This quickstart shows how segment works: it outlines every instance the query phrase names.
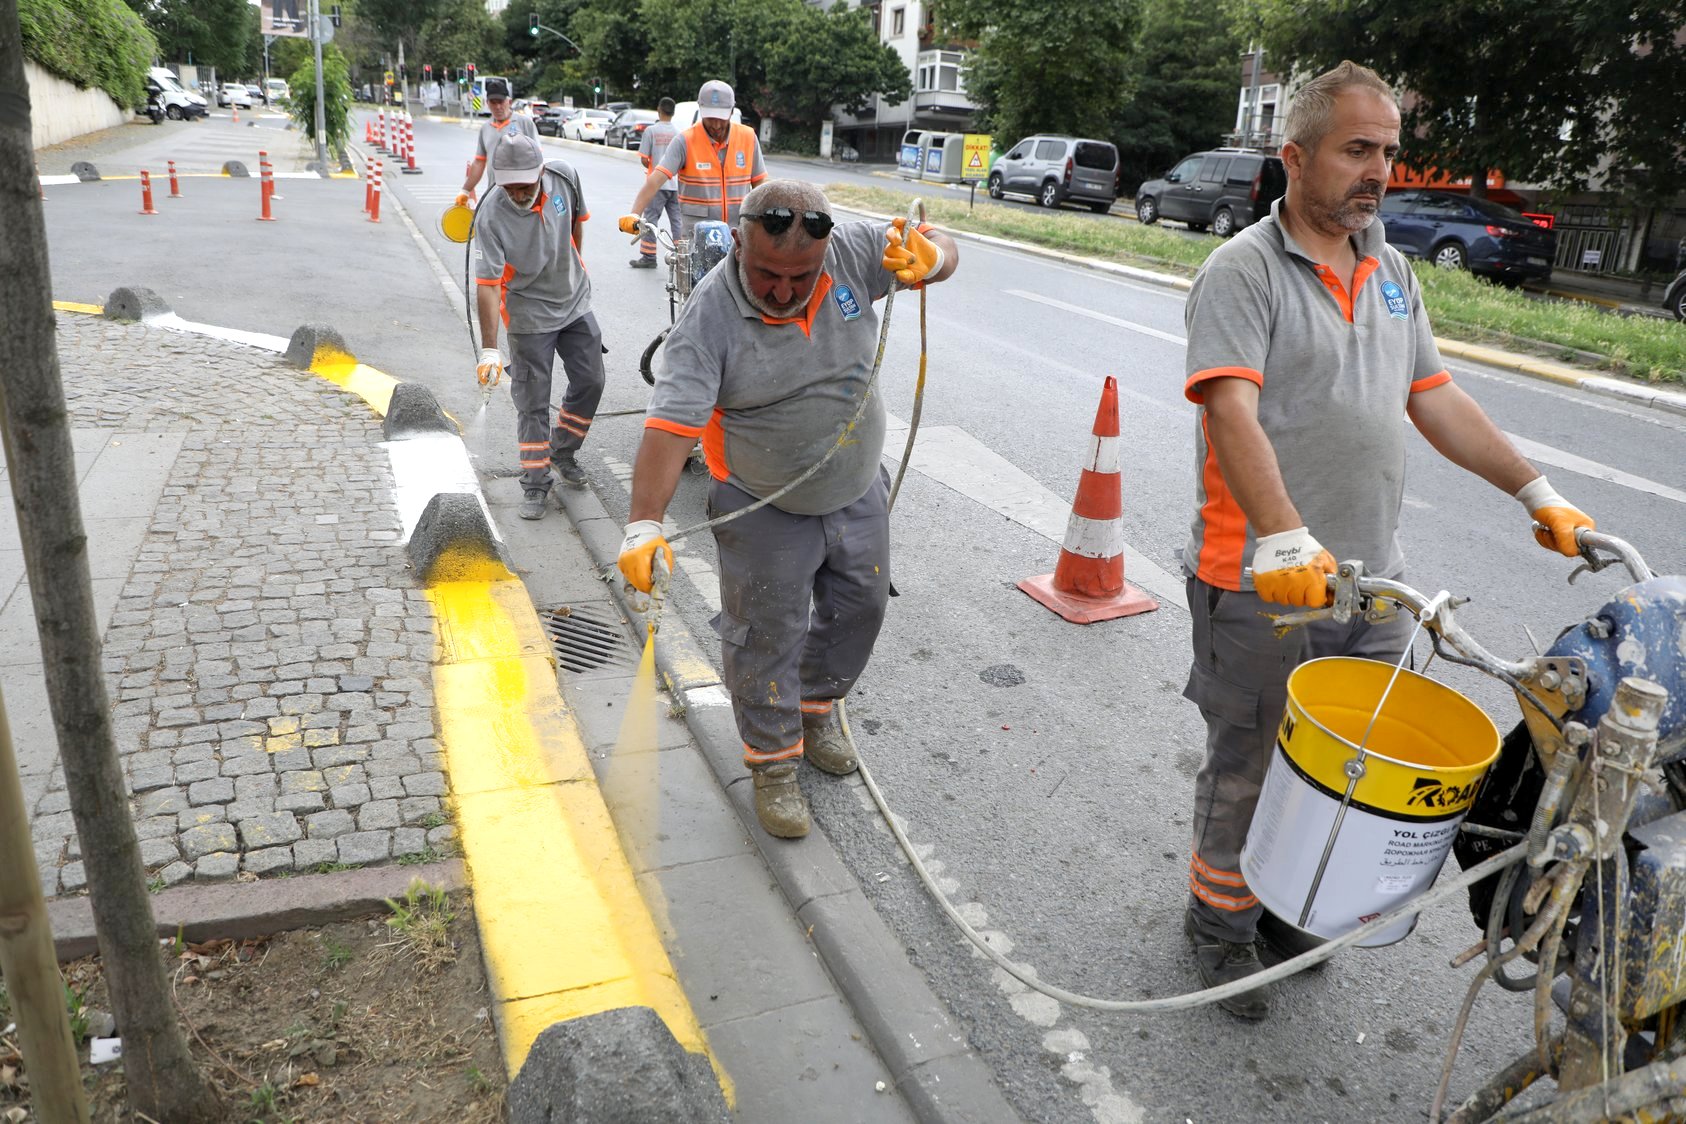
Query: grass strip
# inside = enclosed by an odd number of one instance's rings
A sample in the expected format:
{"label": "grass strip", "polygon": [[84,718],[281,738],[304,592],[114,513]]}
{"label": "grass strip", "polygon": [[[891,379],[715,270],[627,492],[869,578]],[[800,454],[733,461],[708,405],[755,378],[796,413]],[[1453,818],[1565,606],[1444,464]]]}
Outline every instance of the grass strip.
{"label": "grass strip", "polygon": [[[1421,262],[1413,262],[1435,332],[1447,338],[1527,350],[1566,364],[1613,371],[1654,382],[1686,382],[1686,324],[1654,318],[1620,316],[1594,305],[1570,301],[1542,301],[1460,272],[1442,270]],[[1178,232],[1125,221],[1099,221],[1073,214],[986,205],[969,212],[964,202],[940,196],[926,199],[928,218],[939,226],[993,236],[1103,260],[1191,276],[1221,242],[1218,238],[1191,239]],[[906,192],[831,183],[825,192],[837,205],[890,214],[903,214],[910,200]]]}

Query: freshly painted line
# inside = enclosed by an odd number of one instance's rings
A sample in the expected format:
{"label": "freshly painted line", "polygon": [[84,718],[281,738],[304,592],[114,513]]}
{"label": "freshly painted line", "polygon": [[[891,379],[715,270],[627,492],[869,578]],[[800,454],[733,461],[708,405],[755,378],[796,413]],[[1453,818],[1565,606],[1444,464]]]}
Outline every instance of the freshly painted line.
{"label": "freshly painted line", "polygon": [[[962,429],[950,426],[922,427],[909,467],[1062,546],[1071,512],[1071,505]],[[1122,545],[1127,580],[1173,605],[1183,604],[1186,582],[1145,557],[1126,542]],[[886,459],[897,464],[905,444],[906,424],[892,418],[886,440]]]}
{"label": "freshly painted line", "polygon": [[1077,305],[1023,290],[1004,290],[1007,294],[1099,321],[1184,347],[1187,341],[1185,337],[1105,314]]}
{"label": "freshly painted line", "polygon": [[1505,434],[1523,455],[1534,462],[1567,469],[1581,475],[1617,484],[1637,491],[1686,504],[1686,492],[1520,436],[1509,432]]}
{"label": "freshly painted line", "polygon": [[242,344],[277,353],[285,353],[290,343],[286,338],[269,334],[252,332],[189,321],[172,312],[145,319],[147,326],[206,336],[230,342]]}
{"label": "freshly painted line", "polygon": [[53,306],[55,310],[96,316],[103,315],[104,310],[102,305],[63,301],[54,301]]}
{"label": "freshly painted line", "polygon": [[421,515],[435,495],[445,493],[471,494],[477,498],[495,535],[499,534],[486,503],[465,445],[459,436],[447,434],[435,434],[382,443],[388,454],[395,480],[395,500],[401,525],[401,542],[408,542]]}

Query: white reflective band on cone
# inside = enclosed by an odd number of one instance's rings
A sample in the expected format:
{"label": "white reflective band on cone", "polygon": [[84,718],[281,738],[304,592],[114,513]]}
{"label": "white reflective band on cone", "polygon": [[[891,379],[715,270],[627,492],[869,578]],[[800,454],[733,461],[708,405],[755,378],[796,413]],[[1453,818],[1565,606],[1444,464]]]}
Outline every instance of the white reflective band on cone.
{"label": "white reflective band on cone", "polygon": [[1073,513],[1068,522],[1063,549],[1069,553],[1083,557],[1096,558],[1110,558],[1122,556],[1124,548],[1123,528],[1121,519],[1093,520]]}
{"label": "white reflective band on cone", "polygon": [[1088,458],[1086,464],[1090,471],[1101,473],[1118,473],[1120,469],[1118,449],[1118,438],[1114,436],[1100,436],[1092,435]]}

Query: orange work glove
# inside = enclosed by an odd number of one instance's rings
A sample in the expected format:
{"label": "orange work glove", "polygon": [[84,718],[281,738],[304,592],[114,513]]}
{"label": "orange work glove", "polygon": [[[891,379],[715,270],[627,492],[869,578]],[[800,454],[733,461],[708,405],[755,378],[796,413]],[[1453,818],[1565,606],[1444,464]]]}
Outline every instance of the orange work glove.
{"label": "orange work glove", "polygon": [[482,387],[492,387],[497,386],[503,374],[504,366],[499,348],[481,348],[477,366],[477,380]]}
{"label": "orange work glove", "polygon": [[[885,232],[886,246],[882,260],[882,267],[895,275],[898,281],[905,285],[917,284],[941,271],[945,260],[943,250],[916,228],[908,228],[906,219],[897,218]],[[906,229],[906,244],[901,238]]]}
{"label": "orange work glove", "polygon": [[455,199],[455,205],[461,207],[468,207],[472,205],[473,199],[472,195],[466,191],[458,192],[458,194]]}
{"label": "orange work glove", "polygon": [[624,215],[618,221],[618,229],[625,234],[637,236],[640,232],[640,217],[636,215]]}
{"label": "orange work glove", "polygon": [[1543,474],[1519,489],[1514,496],[1542,527],[1534,529],[1534,537],[1541,546],[1572,558],[1579,556],[1580,550],[1576,535],[1577,529],[1596,529],[1596,523],[1592,518],[1571,505],[1552,489]]}
{"label": "orange work glove", "polygon": [[1320,608],[1333,602],[1326,578],[1337,571],[1337,562],[1303,527],[1266,536],[1258,539],[1252,561],[1254,591],[1265,601],[1297,607]]}
{"label": "orange work glove", "polygon": [[630,586],[641,593],[650,594],[653,585],[655,556],[658,550],[664,555],[666,567],[671,574],[674,564],[673,551],[662,534],[661,524],[653,519],[630,522],[626,527],[617,566]]}

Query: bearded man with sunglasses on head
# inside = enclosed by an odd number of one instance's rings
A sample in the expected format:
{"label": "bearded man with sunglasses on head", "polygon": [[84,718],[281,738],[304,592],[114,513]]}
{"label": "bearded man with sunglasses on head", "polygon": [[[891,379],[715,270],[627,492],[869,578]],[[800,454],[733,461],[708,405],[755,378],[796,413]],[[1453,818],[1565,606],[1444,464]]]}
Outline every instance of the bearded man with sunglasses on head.
{"label": "bearded man with sunglasses on head", "polygon": [[864,670],[884,617],[889,588],[888,479],[881,464],[886,422],[883,399],[875,390],[850,430],[870,381],[879,330],[873,303],[897,283],[912,287],[944,280],[954,273],[959,257],[951,238],[924,225],[903,234],[906,221],[834,223],[823,191],[811,184],[779,179],[758,186],[745,197],[734,233],[734,253],[698,284],[668,337],[634,470],[631,511],[618,565],[631,586],[649,593],[654,565],[673,564],[660,524],[692,446],[701,437],[711,477],[708,517],[718,518],[772,496],[840,443],[838,451],[816,474],[771,503],[715,528],[722,609],[715,622],[722,644],[724,674],[754,784],[756,815],[768,834],[789,839],[807,835],[811,820],[795,774],[802,757],[826,773],[844,776],[857,768],[834,708]]}

